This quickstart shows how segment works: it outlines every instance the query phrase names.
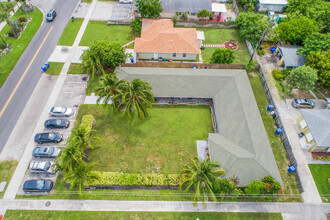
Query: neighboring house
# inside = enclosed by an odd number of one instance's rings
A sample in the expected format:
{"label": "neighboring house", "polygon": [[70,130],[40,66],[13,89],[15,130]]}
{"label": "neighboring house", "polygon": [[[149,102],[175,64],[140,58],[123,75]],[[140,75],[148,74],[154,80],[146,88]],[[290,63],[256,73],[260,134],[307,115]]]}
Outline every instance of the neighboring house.
{"label": "neighboring house", "polygon": [[199,46],[196,29],[194,28],[174,28],[172,19],[143,19],[142,24],[141,38],[135,38],[134,52],[137,54],[137,59],[149,60],[152,59],[157,60],[160,58],[164,59],[181,60],[196,60],[197,56],[199,53]]}
{"label": "neighboring house", "polygon": [[301,142],[303,149],[305,142],[308,150],[312,151],[312,154],[321,155],[330,155],[330,110],[301,110],[302,114],[297,120],[299,124],[300,128],[304,133],[304,137],[303,137]]}
{"label": "neighboring house", "polygon": [[304,65],[306,57],[302,55],[297,55],[297,50],[302,47],[294,46],[278,46],[274,53],[274,55],[280,57],[280,60],[278,61],[278,65],[283,65],[284,69],[289,68],[295,68]]}
{"label": "neighboring house", "polygon": [[188,12],[192,14],[190,15],[194,15],[198,12],[204,9],[211,11],[212,7],[211,8],[212,0],[162,0],[163,11],[166,12],[175,12],[186,13]]}
{"label": "neighboring house", "polygon": [[145,80],[152,86],[155,100],[165,99],[164,104],[168,104],[171,99],[184,100],[193,100],[190,102],[195,102],[199,99],[203,100],[208,99],[213,103],[212,114],[212,122],[215,132],[208,135],[208,148],[210,159],[221,163],[221,167],[227,171],[224,178],[236,177],[240,180],[238,186],[242,187],[247,186],[252,180],[261,179],[268,175],[272,176],[283,185],[282,181],[258,108],[245,70],[231,69],[198,69],[176,68],[150,68],[128,67],[120,67],[116,69],[120,79],[132,80],[138,78]]}
{"label": "neighboring house", "polygon": [[264,12],[265,11],[269,11],[282,12],[284,7],[287,5],[288,1],[289,0],[259,0],[258,5],[257,3],[258,11]]}

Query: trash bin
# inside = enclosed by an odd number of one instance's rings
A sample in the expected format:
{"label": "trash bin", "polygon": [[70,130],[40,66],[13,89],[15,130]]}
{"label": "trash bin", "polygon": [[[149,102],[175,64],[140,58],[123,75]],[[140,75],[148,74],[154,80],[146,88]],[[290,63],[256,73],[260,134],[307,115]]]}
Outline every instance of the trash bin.
{"label": "trash bin", "polygon": [[198,67],[194,66],[193,65],[193,69],[196,69]]}
{"label": "trash bin", "polygon": [[296,170],[297,169],[293,166],[290,166],[288,169],[289,174],[290,173]]}
{"label": "trash bin", "polygon": [[46,66],[42,66],[41,68],[43,71],[44,73],[47,69]]}
{"label": "trash bin", "polygon": [[131,63],[134,63],[134,57],[131,57],[130,59]]}
{"label": "trash bin", "polygon": [[47,67],[45,68],[49,68],[50,64],[49,66],[49,62],[45,62],[44,65]]}
{"label": "trash bin", "polygon": [[278,128],[277,128],[275,132],[275,134],[279,134],[282,133],[282,129]]}
{"label": "trash bin", "polygon": [[273,109],[275,107],[273,105],[269,104],[267,107],[268,112],[269,111]]}

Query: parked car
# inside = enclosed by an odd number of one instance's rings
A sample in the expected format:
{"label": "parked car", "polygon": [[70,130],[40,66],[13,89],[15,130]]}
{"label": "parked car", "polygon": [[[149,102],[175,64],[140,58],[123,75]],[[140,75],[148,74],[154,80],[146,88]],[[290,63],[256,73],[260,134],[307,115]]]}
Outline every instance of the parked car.
{"label": "parked car", "polygon": [[125,4],[129,4],[133,3],[133,0],[119,0],[119,3]]}
{"label": "parked car", "polygon": [[326,109],[330,109],[330,98],[328,97],[329,98],[325,98],[326,103],[327,101],[326,105]]}
{"label": "parked car", "polygon": [[53,147],[37,147],[33,150],[32,154],[34,157],[41,158],[54,158],[60,153],[62,149],[61,148]]}
{"label": "parked car", "polygon": [[51,129],[60,128],[68,128],[70,124],[69,120],[65,119],[48,119],[50,120],[46,120],[44,124],[45,128]]}
{"label": "parked car", "polygon": [[69,117],[73,115],[73,110],[71,108],[63,107],[52,107],[49,112],[50,116],[61,117]]}
{"label": "parked car", "polygon": [[50,192],[52,189],[54,184],[53,181],[49,180],[39,179],[41,180],[28,180],[24,182],[23,189],[24,192]]}
{"label": "parked car", "polygon": [[48,143],[57,143],[63,140],[63,136],[60,133],[56,132],[50,132],[48,133],[37,133],[35,136],[34,141],[39,144]]}
{"label": "parked car", "polygon": [[30,164],[29,168],[29,172],[33,173],[50,174],[55,174],[56,172],[56,166],[54,162],[46,161],[32,161]]}
{"label": "parked car", "polygon": [[315,104],[312,100],[303,98],[297,98],[299,99],[294,99],[292,102],[292,106],[295,108],[299,109],[300,108],[314,108],[315,106]]}
{"label": "parked car", "polygon": [[55,10],[51,9],[47,14],[46,16],[46,20],[49,22],[53,21],[55,18],[57,14]]}

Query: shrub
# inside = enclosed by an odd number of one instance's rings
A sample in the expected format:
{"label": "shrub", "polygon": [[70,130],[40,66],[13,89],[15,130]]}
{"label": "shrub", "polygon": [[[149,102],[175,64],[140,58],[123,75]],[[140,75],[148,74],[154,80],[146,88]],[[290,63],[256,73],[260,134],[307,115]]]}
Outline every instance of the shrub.
{"label": "shrub", "polygon": [[265,50],[258,50],[257,53],[259,56],[263,56],[265,54]]}
{"label": "shrub", "polygon": [[313,159],[317,160],[321,160],[330,161],[330,156],[317,156]]}
{"label": "shrub", "polygon": [[246,71],[248,72],[256,68],[258,63],[257,60],[252,60],[251,62],[246,65],[245,66]]}
{"label": "shrub", "polygon": [[183,180],[183,178],[178,174],[153,174],[129,173],[107,172],[103,172],[93,171],[101,176],[100,180],[96,180],[91,183],[90,186],[103,185],[109,185],[132,186],[136,186],[145,185],[150,186],[154,185],[167,186],[175,186],[180,185]]}
{"label": "shrub", "polygon": [[228,64],[233,63],[233,62],[235,59],[235,51],[234,51],[229,48],[217,48],[212,55],[211,59],[211,63],[215,63]]}
{"label": "shrub", "polygon": [[26,22],[27,20],[27,18],[23,16],[19,18],[19,22]]}
{"label": "shrub", "polygon": [[274,69],[272,72],[272,74],[275,80],[282,81],[284,78],[283,74],[282,76],[282,71],[278,69]]}
{"label": "shrub", "polygon": [[186,13],[182,13],[180,18],[183,20],[184,20],[188,19],[188,15]]}
{"label": "shrub", "polygon": [[90,132],[93,128],[94,119],[93,115],[84,115],[82,118],[82,120],[80,126],[79,126],[80,128],[84,127],[86,130],[86,132]]}
{"label": "shrub", "polygon": [[267,183],[271,183],[271,184],[275,182],[273,177],[269,175],[269,176],[264,177],[262,181],[262,182]]}

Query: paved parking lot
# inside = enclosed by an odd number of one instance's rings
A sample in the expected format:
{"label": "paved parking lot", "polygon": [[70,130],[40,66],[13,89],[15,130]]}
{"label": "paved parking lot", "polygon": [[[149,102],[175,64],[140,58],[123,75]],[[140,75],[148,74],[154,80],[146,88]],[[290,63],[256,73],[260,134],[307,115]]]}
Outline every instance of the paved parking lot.
{"label": "paved parking lot", "polygon": [[[65,118],[70,121],[70,127],[66,129],[49,129],[43,128],[45,127],[40,128],[39,132],[52,132],[50,131],[57,132],[63,134],[63,141],[58,144],[43,144],[41,145],[35,144],[35,146],[53,146],[60,147],[64,148],[66,141],[71,134],[71,130],[74,125],[74,121],[78,111],[79,106],[84,103],[85,97],[85,90],[88,82],[81,79],[87,75],[67,75],[67,77],[62,88],[55,105],[58,106],[63,106],[68,107],[73,109],[74,113],[71,117]],[[38,174],[27,172],[26,173],[20,186],[17,195],[27,195],[30,193],[24,193],[22,187],[23,189],[23,184],[26,180],[37,179],[49,179],[55,182],[58,174]],[[31,160],[38,161],[54,161],[54,159],[45,158],[39,159],[41,158],[33,158],[31,153]],[[51,118],[56,118],[54,117],[48,117]],[[46,194],[44,193],[38,193],[41,194]]]}
{"label": "paved parking lot", "polygon": [[128,21],[130,20],[133,4],[121,4],[117,2],[102,2],[98,1],[91,17],[91,20],[108,21],[110,20],[115,21]]}

